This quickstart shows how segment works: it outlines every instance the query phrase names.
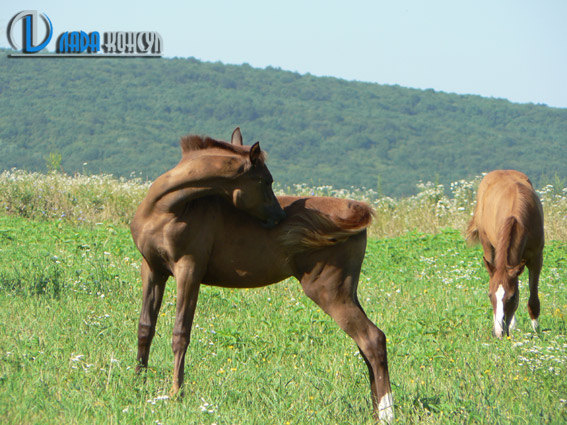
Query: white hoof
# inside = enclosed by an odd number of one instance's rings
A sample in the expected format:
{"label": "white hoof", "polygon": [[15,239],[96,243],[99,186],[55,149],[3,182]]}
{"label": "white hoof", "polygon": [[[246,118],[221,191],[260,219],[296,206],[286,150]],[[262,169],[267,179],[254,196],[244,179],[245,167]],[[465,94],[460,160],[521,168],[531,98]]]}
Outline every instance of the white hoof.
{"label": "white hoof", "polygon": [[515,315],[513,315],[511,320],[510,323],[509,327],[509,331],[515,330],[517,325],[517,321],[516,320]]}
{"label": "white hoof", "polygon": [[539,327],[539,323],[538,319],[532,319],[531,324],[532,322],[532,327],[535,332],[537,332]]}
{"label": "white hoof", "polygon": [[391,393],[387,393],[380,400],[378,408],[379,420],[383,423],[389,424],[393,423],[394,419],[393,398]]}

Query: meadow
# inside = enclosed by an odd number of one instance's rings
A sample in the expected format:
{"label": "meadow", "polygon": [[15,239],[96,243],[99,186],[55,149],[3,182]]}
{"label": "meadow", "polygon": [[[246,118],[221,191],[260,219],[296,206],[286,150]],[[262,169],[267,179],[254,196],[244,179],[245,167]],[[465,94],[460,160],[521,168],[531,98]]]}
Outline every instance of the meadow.
{"label": "meadow", "polygon": [[[127,224],[148,183],[102,176],[67,176],[59,173],[37,174],[14,170],[0,175],[0,423],[13,424],[335,424],[372,423],[367,370],[353,341],[301,291],[300,285],[292,279],[262,289],[236,290],[202,286],[187,357],[185,398],[168,399],[172,371],[171,334],[175,310],[175,285],[173,279],[168,283],[147,373],[135,375],[136,333],[141,297],[139,273],[140,256],[132,243]],[[492,318],[480,247],[468,247],[461,235],[472,208],[476,182],[457,182],[449,188],[424,183],[418,196],[394,200],[370,191],[338,191],[328,187],[296,186],[277,190],[301,194],[327,194],[365,199],[377,210],[359,285],[359,298],[369,317],[386,333],[397,423],[464,424],[559,424],[567,422],[567,294],[566,193],[559,183],[540,189],[547,218],[547,240],[540,290],[542,310],[540,333],[532,333],[527,312],[527,274],[522,275],[517,331],[501,341],[491,336]]]}

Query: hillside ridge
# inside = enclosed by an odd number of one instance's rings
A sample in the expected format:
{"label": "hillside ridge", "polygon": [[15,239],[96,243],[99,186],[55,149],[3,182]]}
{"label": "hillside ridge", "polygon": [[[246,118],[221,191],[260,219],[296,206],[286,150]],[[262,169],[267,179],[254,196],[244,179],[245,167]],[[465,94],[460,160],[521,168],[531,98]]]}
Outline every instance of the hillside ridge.
{"label": "hillside ridge", "polygon": [[228,139],[235,126],[241,126],[246,144],[259,140],[269,155],[269,165],[276,181],[283,185],[297,183],[378,189],[388,195],[414,194],[417,181],[437,181],[444,184],[497,168],[516,168],[528,174],[537,184],[552,176],[567,177],[567,109],[529,104],[516,104],[505,100],[447,93],[300,74],[275,68],[257,69],[250,66],[202,62],[193,58],[143,59],[16,59],[7,57],[9,50],[0,51],[0,169],[15,168],[44,171],[49,153],[60,153],[65,172],[110,173],[119,176],[134,175],[152,179],[173,166],[180,158],[179,139],[188,133],[206,134],[219,139]]}

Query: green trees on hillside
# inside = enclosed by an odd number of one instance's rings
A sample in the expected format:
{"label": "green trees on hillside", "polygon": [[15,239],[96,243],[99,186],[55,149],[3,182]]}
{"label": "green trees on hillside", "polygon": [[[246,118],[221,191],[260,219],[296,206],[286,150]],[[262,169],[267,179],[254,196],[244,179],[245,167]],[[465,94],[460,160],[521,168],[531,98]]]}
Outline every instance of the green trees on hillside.
{"label": "green trees on hillside", "polygon": [[520,105],[501,100],[441,93],[303,75],[271,68],[259,70],[246,65],[230,66],[219,63],[203,63],[193,59],[65,59],[9,59],[6,51],[0,51],[0,168],[18,167],[33,170],[45,170],[45,157],[51,152],[61,154],[64,171],[108,172],[119,176],[138,175],[152,179],[175,164],[179,158],[178,140],[184,134],[197,133],[227,140],[236,125],[242,128],[246,144],[258,140],[270,155],[270,166],[276,180],[284,184],[304,182],[311,185],[328,184],[338,187],[361,186],[375,189],[379,179],[383,193],[393,195],[412,193],[418,180],[436,180],[443,184],[496,168],[519,168],[537,181],[544,176],[567,176],[567,110],[535,105]]}

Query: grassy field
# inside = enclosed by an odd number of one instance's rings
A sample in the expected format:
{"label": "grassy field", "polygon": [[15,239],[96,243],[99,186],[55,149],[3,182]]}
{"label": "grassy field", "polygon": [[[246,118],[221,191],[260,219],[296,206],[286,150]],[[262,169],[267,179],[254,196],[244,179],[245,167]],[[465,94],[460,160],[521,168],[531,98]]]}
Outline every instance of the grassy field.
{"label": "grassy field", "polygon": [[[59,217],[43,220],[0,214],[0,423],[14,424],[371,424],[371,407],[367,371],[354,343],[313,303],[303,295],[298,283],[291,279],[264,289],[238,290],[202,287],[187,359],[185,398],[176,400],[166,399],[170,387],[173,356],[170,348],[175,306],[174,281],[169,281],[146,376],[134,375],[137,321],[141,302],[138,255],[125,224],[82,223]],[[519,329],[509,339],[497,340],[491,336],[492,317],[487,292],[487,273],[482,269],[480,248],[467,248],[458,230],[445,229],[436,234],[410,233],[393,238],[370,239],[359,288],[360,300],[370,318],[387,334],[397,423],[488,424],[559,424],[567,422],[567,290],[567,245],[560,241],[548,240],[540,287],[542,304],[541,333],[531,333],[527,313],[527,275],[522,275],[521,304],[517,314]]]}

